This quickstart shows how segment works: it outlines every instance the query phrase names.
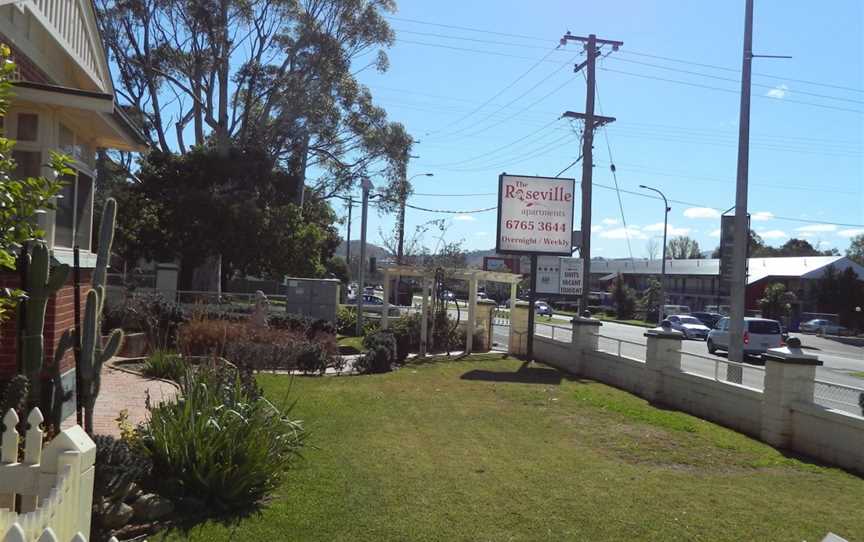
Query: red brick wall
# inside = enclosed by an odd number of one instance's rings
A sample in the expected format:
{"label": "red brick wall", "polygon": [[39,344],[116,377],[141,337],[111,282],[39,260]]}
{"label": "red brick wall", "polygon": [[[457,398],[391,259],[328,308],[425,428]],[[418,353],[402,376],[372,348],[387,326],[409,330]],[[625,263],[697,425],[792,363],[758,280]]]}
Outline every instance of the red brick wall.
{"label": "red brick wall", "polygon": [[[56,347],[62,334],[66,329],[74,328],[74,291],[71,274],[66,283],[55,295],[50,298],[47,306],[44,332],[46,364],[52,364]],[[14,316],[3,324],[0,330],[0,376],[7,376],[15,373],[17,369],[17,322]],[[81,311],[83,316],[86,294],[89,289],[93,270],[81,269]],[[0,287],[17,287],[20,283],[17,273],[4,272],[0,274]],[[66,354],[61,362],[61,374],[74,367],[74,358],[70,349]]]}

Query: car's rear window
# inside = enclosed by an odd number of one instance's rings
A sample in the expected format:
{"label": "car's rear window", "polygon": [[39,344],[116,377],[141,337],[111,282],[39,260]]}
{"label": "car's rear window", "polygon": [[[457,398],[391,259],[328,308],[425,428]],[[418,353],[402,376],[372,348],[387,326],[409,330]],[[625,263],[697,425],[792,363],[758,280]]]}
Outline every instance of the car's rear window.
{"label": "car's rear window", "polygon": [[749,332],[755,334],[766,334],[764,335],[780,334],[781,332],[780,326],[778,322],[770,321],[749,321],[748,326]]}

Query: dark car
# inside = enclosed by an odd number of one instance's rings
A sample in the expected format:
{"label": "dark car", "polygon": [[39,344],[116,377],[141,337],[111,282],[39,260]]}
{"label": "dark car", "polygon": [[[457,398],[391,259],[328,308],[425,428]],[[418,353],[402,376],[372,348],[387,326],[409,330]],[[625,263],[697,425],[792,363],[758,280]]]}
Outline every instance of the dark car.
{"label": "dark car", "polygon": [[706,326],[711,329],[715,327],[718,321],[723,318],[723,315],[715,313],[703,312],[692,312],[691,315],[699,320]]}

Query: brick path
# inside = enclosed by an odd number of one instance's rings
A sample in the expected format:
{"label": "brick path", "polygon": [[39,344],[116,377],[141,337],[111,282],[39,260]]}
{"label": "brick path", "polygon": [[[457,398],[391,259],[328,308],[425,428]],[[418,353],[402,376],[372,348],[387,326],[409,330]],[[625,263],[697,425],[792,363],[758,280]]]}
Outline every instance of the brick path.
{"label": "brick path", "polygon": [[[120,411],[126,409],[129,415],[129,421],[134,425],[144,421],[146,417],[145,400],[148,389],[153,404],[157,404],[163,400],[175,396],[178,389],[173,385],[162,381],[149,379],[127,372],[117,370],[109,367],[107,363],[103,367],[100,393],[96,402],[94,421],[95,434],[108,434],[119,437],[119,430],[116,420]],[[76,416],[72,415],[64,421],[64,426],[74,424]]]}

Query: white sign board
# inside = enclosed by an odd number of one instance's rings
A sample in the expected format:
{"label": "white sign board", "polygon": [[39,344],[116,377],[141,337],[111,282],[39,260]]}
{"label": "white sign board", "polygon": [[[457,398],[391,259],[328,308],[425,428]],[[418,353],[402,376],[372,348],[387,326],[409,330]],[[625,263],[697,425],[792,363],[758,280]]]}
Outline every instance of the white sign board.
{"label": "white sign board", "polygon": [[581,259],[561,257],[559,266],[560,274],[560,286],[559,293],[563,295],[581,295],[583,290],[582,278],[583,274],[582,261]]}
{"label": "white sign board", "polygon": [[542,294],[581,295],[582,291],[582,259],[566,257],[538,256],[536,292]]}
{"label": "white sign board", "polygon": [[499,178],[499,194],[497,238],[496,251],[500,253],[521,254],[572,255],[571,249],[575,193],[575,179],[519,176],[501,174]]}
{"label": "white sign board", "polygon": [[560,258],[556,256],[539,256],[537,262],[537,271],[536,292],[540,294],[555,294],[559,293],[560,281]]}

